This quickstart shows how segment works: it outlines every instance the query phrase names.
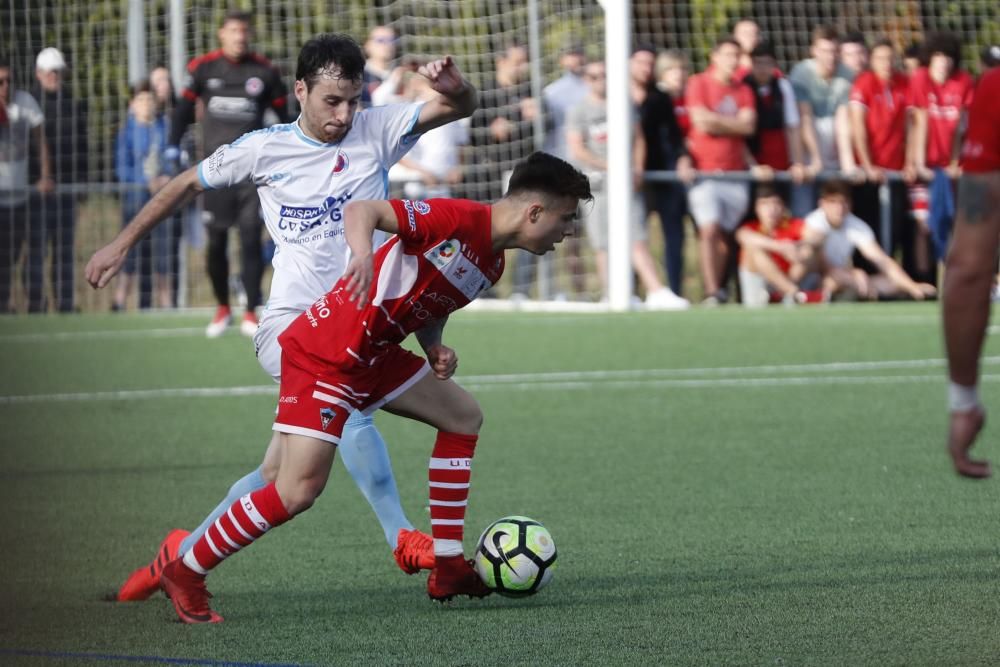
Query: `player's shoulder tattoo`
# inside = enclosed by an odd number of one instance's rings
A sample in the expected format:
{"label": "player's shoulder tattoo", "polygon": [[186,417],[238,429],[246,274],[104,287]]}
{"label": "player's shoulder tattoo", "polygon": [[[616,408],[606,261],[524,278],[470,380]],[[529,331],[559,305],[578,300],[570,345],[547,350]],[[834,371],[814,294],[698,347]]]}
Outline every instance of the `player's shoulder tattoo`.
{"label": "player's shoulder tattoo", "polygon": [[985,174],[963,174],[958,184],[957,220],[969,224],[979,224],[985,221],[988,216],[1000,214],[1000,173],[989,173]]}

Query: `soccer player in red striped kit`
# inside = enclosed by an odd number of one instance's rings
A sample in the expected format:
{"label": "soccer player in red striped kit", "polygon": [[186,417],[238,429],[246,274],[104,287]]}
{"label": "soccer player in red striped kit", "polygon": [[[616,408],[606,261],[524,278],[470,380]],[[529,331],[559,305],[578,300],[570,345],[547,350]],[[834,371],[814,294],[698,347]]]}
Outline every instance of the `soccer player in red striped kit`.
{"label": "soccer player in red striped kit", "polygon": [[[274,426],[283,441],[283,453],[276,481],[235,501],[184,556],[165,566],[160,581],[181,620],[188,623],[218,622],[223,619],[209,607],[205,576],[224,559],[311,506],[325,486],[343,426],[353,411],[371,414],[380,408],[434,426],[438,431],[429,466],[429,491],[435,563],[428,580],[428,595],[443,602],[459,594],[479,598],[490,593],[463,555],[462,542],[473,455],[483,417],[477,401],[450,378],[457,366],[455,352],[441,343],[446,318],[497,282],[504,271],[504,250],[518,248],[542,255],[575,231],[579,202],[592,200],[588,178],[563,160],[537,152],[514,168],[505,196],[492,205],[451,199],[350,202],[344,209],[345,238],[353,254],[342,279],[281,333],[282,367],[279,407]],[[417,332],[426,360],[400,347],[410,333]],[[372,234],[377,229],[396,235],[372,254]]]}
{"label": "soccer player in red striped kit", "polygon": [[1000,231],[1000,126],[997,122],[997,110],[1000,106],[1000,69],[994,69],[983,76],[978,85],[969,114],[969,123],[961,155],[963,173],[959,182],[956,225],[944,275],[943,321],[950,382],[948,392],[950,419],[947,447],[957,473],[970,478],[984,478],[992,475],[989,461],[971,459],[968,454],[985,422],[985,412],[978,393],[980,357],[990,313],[990,290],[995,271]]}

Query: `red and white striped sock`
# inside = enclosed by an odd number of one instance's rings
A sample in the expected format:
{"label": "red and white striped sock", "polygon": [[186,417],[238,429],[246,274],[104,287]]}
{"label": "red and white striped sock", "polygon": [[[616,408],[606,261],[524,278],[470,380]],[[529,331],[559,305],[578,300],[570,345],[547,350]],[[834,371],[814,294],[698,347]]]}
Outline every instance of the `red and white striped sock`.
{"label": "red and white striped sock", "polygon": [[471,463],[478,436],[443,432],[438,432],[429,466],[429,492],[432,532],[435,556],[454,556],[463,554],[462,542],[464,531],[464,523],[471,476]]}
{"label": "red and white striped sock", "polygon": [[286,522],[291,518],[280,498],[273,482],[264,487],[244,496],[233,503],[226,513],[222,514],[183,557],[184,563],[192,570],[203,575],[216,566],[229,556],[252,543],[270,529]]}

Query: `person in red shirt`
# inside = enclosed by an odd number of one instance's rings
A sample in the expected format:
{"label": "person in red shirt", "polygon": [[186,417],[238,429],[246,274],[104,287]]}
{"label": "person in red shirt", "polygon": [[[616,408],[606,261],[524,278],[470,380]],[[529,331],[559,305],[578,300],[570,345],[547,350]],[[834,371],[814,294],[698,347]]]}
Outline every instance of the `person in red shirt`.
{"label": "person in red shirt", "polygon": [[800,117],[794,91],[790,82],[778,73],[774,48],[769,42],[760,42],[752,52],[752,70],[742,79],[751,89],[755,98],[757,118],[756,129],[748,143],[754,158],[758,164],[777,171],[791,170],[794,181],[799,184],[804,180],[805,172],[802,162],[802,147],[800,133]]}
{"label": "person in red shirt", "polygon": [[947,445],[955,470],[961,475],[974,478],[990,477],[991,469],[988,461],[970,459],[969,452],[985,422],[985,412],[978,394],[979,362],[990,314],[990,293],[1000,238],[1000,125],[997,121],[997,110],[1000,106],[1000,69],[993,69],[981,78],[969,111],[967,131],[961,153],[962,174],[958,185],[957,220],[944,274],[944,302],[942,312],[949,373],[949,399],[950,421]]}
{"label": "person in red shirt", "polygon": [[[710,69],[690,78],[686,91],[686,98],[691,124],[688,146],[695,168],[701,172],[741,171],[747,168],[746,138],[754,133],[757,118],[752,90],[733,78],[739,60],[740,46],[735,40],[725,39],[716,44],[712,52]],[[706,305],[713,305],[727,301],[729,296],[723,288],[732,235],[743,218],[749,199],[748,183],[739,181],[700,179],[688,192],[689,210],[699,230],[699,250]]]}
{"label": "person in red shirt", "polygon": [[[853,212],[871,226],[880,242],[885,242],[881,238],[879,186],[886,181],[886,171],[902,171],[905,165],[906,149],[906,126],[909,102],[909,82],[907,77],[896,69],[896,54],[892,43],[885,39],[875,43],[870,52],[870,69],[858,75],[851,89],[849,105],[851,139],[860,172],[867,182],[856,187],[853,196]],[[897,181],[889,183],[892,214],[892,243],[902,242],[904,246],[904,269],[912,270],[911,243],[906,243],[912,236],[912,225],[905,224],[908,205],[905,185]]]}
{"label": "person in red shirt", "polygon": [[[492,205],[448,199],[351,202],[344,209],[345,240],[353,255],[342,278],[281,334],[282,366],[279,406],[273,429],[280,434],[284,452],[275,481],[237,500],[190,551],[165,566],[160,580],[182,621],[189,623],[220,622],[223,618],[209,608],[205,576],[224,559],[310,507],[325,487],[344,423],[355,410],[369,415],[380,408],[434,426],[438,432],[429,466],[430,510],[436,564],[428,579],[428,596],[443,601],[458,595],[482,597],[490,593],[463,555],[462,542],[472,460],[483,418],[477,400],[450,378],[458,367],[455,352],[441,343],[446,318],[495,284],[504,272],[504,250],[519,248],[541,256],[575,231],[579,205],[592,199],[588,178],[562,159],[536,152],[514,168],[505,196]],[[400,345],[414,331],[426,355],[424,360]],[[396,235],[373,252],[372,235],[376,229]]]}
{"label": "person in red shirt", "polygon": [[[931,231],[928,221],[930,205],[930,194],[928,184],[935,180],[935,172],[943,172],[955,180],[960,175],[959,152],[961,144],[961,129],[965,124],[967,111],[972,102],[975,84],[971,75],[959,68],[961,57],[961,41],[953,33],[932,33],[927,38],[924,50],[927,55],[927,66],[918,68],[911,78],[912,121],[907,137],[907,164],[905,175],[909,188],[911,211],[918,224],[915,263],[917,272],[929,272],[933,267],[929,239]],[[938,220],[934,227],[946,224],[950,227],[950,223]],[[951,189],[942,181],[945,192]],[[939,252],[943,256],[944,248]]]}
{"label": "person in red shirt", "polygon": [[756,189],[755,202],[756,219],[747,222],[736,231],[736,238],[741,248],[739,274],[743,304],[749,307],[758,307],[766,305],[775,297],[788,304],[805,303],[807,296],[800,287],[800,283],[808,274],[807,256],[801,244],[805,225],[802,219],[787,217],[784,201],[776,188],[770,184],[759,184]]}

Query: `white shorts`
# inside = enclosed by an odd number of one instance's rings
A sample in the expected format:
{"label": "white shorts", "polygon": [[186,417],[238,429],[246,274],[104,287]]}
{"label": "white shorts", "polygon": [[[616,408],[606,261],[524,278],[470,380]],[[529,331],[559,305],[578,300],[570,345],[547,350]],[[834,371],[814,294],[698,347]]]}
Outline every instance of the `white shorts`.
{"label": "white shorts", "polygon": [[[593,250],[607,250],[609,239],[609,214],[614,214],[613,208],[609,209],[609,199],[603,187],[592,191],[594,199],[591,207],[583,206],[584,228],[590,245]],[[630,226],[630,243],[645,242],[648,238],[645,203],[640,193],[633,193]],[[621,224],[617,218],[612,220],[611,224]]]}
{"label": "white shorts", "polygon": [[743,305],[750,308],[757,308],[767,306],[770,301],[771,291],[771,287],[767,282],[763,276],[752,272],[740,266],[738,272],[739,282]]}
{"label": "white shorts", "polygon": [[727,232],[734,232],[741,222],[749,204],[749,184],[741,182],[710,180],[701,180],[691,187],[688,192],[689,210],[697,226],[701,227],[712,224],[717,224]]}
{"label": "white shorts", "polygon": [[281,372],[281,350],[277,337],[302,313],[292,310],[265,310],[253,339],[257,359],[264,371],[270,375],[276,383],[280,382]]}

